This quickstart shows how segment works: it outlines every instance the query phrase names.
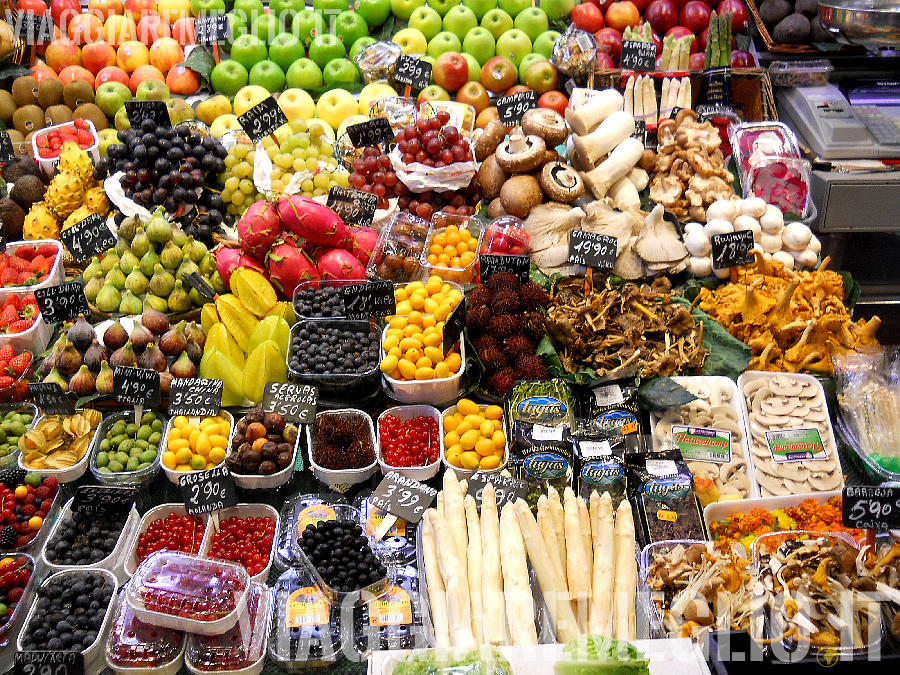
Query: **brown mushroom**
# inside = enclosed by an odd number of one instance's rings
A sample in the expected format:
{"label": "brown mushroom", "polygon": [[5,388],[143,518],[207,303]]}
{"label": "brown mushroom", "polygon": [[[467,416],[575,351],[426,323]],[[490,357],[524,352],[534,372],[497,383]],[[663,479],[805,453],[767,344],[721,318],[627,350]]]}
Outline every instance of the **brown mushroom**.
{"label": "brown mushroom", "polygon": [[568,133],[564,118],[553,109],[537,107],[529,110],[522,116],[521,127],[524,134],[538,136],[544,140],[547,147],[552,148],[566,141]]}
{"label": "brown mushroom", "polygon": [[506,130],[504,125],[498,120],[490,120],[476,137],[473,143],[473,152],[477,161],[484,161],[487,157],[495,152],[497,148],[504,139],[506,135]]}
{"label": "brown mushroom", "polygon": [[560,162],[554,162],[543,165],[540,175],[540,185],[545,194],[552,200],[567,203],[573,202],[583,193],[584,185],[580,175],[571,167]]}
{"label": "brown mushroom", "polygon": [[495,156],[500,168],[509,173],[526,173],[538,167],[544,156],[546,145],[540,137],[532,135],[525,136],[520,132],[514,132],[496,148]]}
{"label": "brown mushroom", "polygon": [[702,600],[695,598],[688,603],[685,608],[683,613],[683,617],[686,621],[695,623],[701,626],[707,626],[712,625],[714,618],[708,604]]}
{"label": "brown mushroom", "polygon": [[508,215],[503,206],[500,198],[498,197],[489,203],[487,212],[489,218],[494,219],[506,215]]}
{"label": "brown mushroom", "polygon": [[491,154],[485,159],[480,167],[476,176],[476,183],[483,197],[490,200],[499,197],[501,188],[508,179],[507,173],[499,166],[495,154]]}
{"label": "brown mushroom", "polygon": [[500,194],[501,205],[510,214],[524,219],[533,207],[541,203],[543,198],[539,183],[532,175],[524,174],[511,176],[503,185]]}

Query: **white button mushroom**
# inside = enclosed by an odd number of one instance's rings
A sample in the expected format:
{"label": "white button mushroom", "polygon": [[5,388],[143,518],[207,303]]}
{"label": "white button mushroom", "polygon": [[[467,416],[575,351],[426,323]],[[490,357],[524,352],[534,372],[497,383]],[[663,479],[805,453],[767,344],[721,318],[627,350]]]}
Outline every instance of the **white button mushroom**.
{"label": "white button mushroom", "polygon": [[709,276],[713,273],[711,257],[707,256],[699,257],[693,256],[689,258],[688,267],[690,273],[696,277],[704,277]]}
{"label": "white button mushroom", "polygon": [[772,254],[765,252],[763,255],[764,260],[769,261],[773,260],[772,259]]}
{"label": "white button mushroom", "polygon": [[685,223],[684,228],[684,234],[690,234],[696,231],[703,232],[703,224],[695,221]]}
{"label": "white button mushroom", "polygon": [[692,256],[704,256],[709,254],[711,249],[709,237],[702,231],[694,231],[689,233],[685,232],[684,241],[685,247]]}
{"label": "white button mushroom", "polygon": [[753,232],[754,236],[754,242],[759,242],[762,233],[760,223],[756,219],[749,216],[741,215],[736,217],[733,223],[735,231],[744,231],[749,230]]}
{"label": "white button mushroom", "polygon": [[707,222],[718,219],[733,222],[739,213],[734,201],[730,200],[717,200],[708,207],[706,214]]}
{"label": "white button mushroom", "polygon": [[764,252],[772,254],[782,249],[782,241],[780,236],[766,233],[762,233],[759,242]]}
{"label": "white button mushroom", "polygon": [[784,226],[783,214],[780,209],[773,205],[767,205],[765,214],[760,219],[760,224],[763,231],[772,234],[779,234]]}
{"label": "white button mushroom", "polygon": [[712,237],[713,235],[729,233],[734,231],[734,227],[730,221],[718,220],[709,220],[704,227],[704,232],[708,237]]}
{"label": "white button mushroom", "polygon": [[720,269],[713,269],[712,271],[715,276],[720,279],[727,279],[730,275],[730,268],[726,268]]}
{"label": "white button mushroom", "polygon": [[783,263],[785,269],[789,271],[794,269],[794,259],[790,253],[782,250],[774,253],[771,256],[772,261]]}
{"label": "white button mushroom", "polygon": [[818,255],[807,248],[800,251],[791,251],[791,255],[795,258],[797,265],[807,267],[815,267],[818,263]]}
{"label": "white button mushroom", "polygon": [[757,241],[753,246],[751,250],[752,251],[757,251],[762,254],[766,254],[762,247]]}
{"label": "white button mushroom", "polygon": [[760,218],[766,214],[767,206],[766,202],[762,198],[756,197],[751,197],[742,201],[740,208],[740,215],[747,215],[756,218]]}
{"label": "white button mushroom", "polygon": [[795,251],[806,249],[812,235],[810,228],[805,224],[798,222],[792,222],[785,227],[781,233],[781,238],[786,248]]}
{"label": "white button mushroom", "polygon": [[818,255],[821,251],[822,246],[820,241],[815,235],[811,235],[810,241],[807,246],[809,250],[810,250]]}

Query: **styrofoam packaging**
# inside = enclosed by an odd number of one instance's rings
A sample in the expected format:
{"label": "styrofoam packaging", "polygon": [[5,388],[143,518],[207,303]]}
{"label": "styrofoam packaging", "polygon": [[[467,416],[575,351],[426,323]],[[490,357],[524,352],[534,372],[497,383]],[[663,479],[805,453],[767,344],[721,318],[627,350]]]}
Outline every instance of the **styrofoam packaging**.
{"label": "styrofoam packaging", "polygon": [[[280,516],[276,509],[266,504],[236,504],[238,505],[217,511],[219,524],[230,518],[270,518],[274,522],[276,536],[279,530]],[[263,571],[251,577],[252,582],[266,583],[274,558],[275,540],[274,538],[268,554],[268,562]],[[210,551],[215,525],[211,524],[207,527],[208,535],[205,531],[199,555],[212,558]]]}
{"label": "styrofoam packaging", "polygon": [[57,249],[55,260],[45,281],[29,286],[8,286],[0,289],[0,300],[5,299],[7,295],[32,293],[36,290],[60,285],[64,281],[65,273],[62,258],[63,246],[59,240],[51,239],[41,239],[37,240],[26,240],[7,243],[6,253],[11,254],[19,247],[30,246],[36,248],[45,245],[51,245]]}
{"label": "styrofoam packaging", "polygon": [[[332,470],[321,466],[314,461],[313,454],[313,442],[312,425],[306,425],[307,442],[310,464],[316,479],[331,487],[351,485],[363,482],[373,475],[377,469],[378,464],[376,459],[368,466],[355,469],[341,470]],[[318,412],[316,416],[316,420],[323,416],[340,414],[352,416],[363,416],[367,421],[370,432],[371,443],[377,458],[377,441],[374,427],[371,417],[366,413],[356,409],[347,408]]]}
{"label": "styrofoam packaging", "polygon": [[[466,360],[464,340],[459,340],[459,347],[461,364],[458,372],[445,378],[439,378],[428,380],[419,380],[403,381],[395,379],[386,374],[382,374],[382,385],[385,392],[389,397],[402,403],[416,404],[420,403],[438,406],[449,403],[458,397],[460,393],[460,383],[465,370]],[[382,332],[381,339],[383,345],[385,334],[389,327],[385,326]],[[387,355],[381,347],[381,359]]]}
{"label": "styrofoam packaging", "polygon": [[[145,623],[203,635],[218,635],[234,627],[245,612],[250,584],[250,579],[246,570],[240,565],[172,551],[159,551],[147,557],[137,569],[125,589],[125,599],[134,615]],[[206,621],[147,608],[141,596],[141,587],[152,582],[157,588],[170,594],[174,599],[180,598],[187,602],[203,602],[208,599],[225,600],[230,608],[227,614],[217,619]],[[178,608],[173,608],[177,613],[185,612],[185,607],[178,601]],[[233,584],[233,588],[222,587],[216,588],[217,584],[222,585],[227,581]],[[226,572],[232,579],[223,579]]]}
{"label": "styrofoam packaging", "polygon": [[[52,130],[64,127],[74,127],[74,123],[72,121],[43,128],[38,132],[33,135],[31,140],[33,152],[33,156],[41,166],[45,174],[48,178],[52,178],[59,163],[59,157],[51,158],[42,158],[39,153],[39,147],[37,144],[37,140],[48,132]],[[94,140],[87,150],[95,164],[100,161],[99,144],[99,137],[92,121],[85,119],[89,130]]]}
{"label": "styrofoam packaging", "polygon": [[[441,442],[441,460],[446,470],[452,469],[455,473],[458,480],[467,479],[476,473],[493,474],[500,473],[507,466],[509,459],[509,439],[506,429],[505,412],[501,418],[503,424],[506,443],[502,462],[496,469],[484,470],[469,470],[454,466],[446,460],[446,448],[444,444],[444,428],[443,421],[445,417],[454,415],[457,411],[457,405],[452,405],[441,412],[439,423],[439,431]],[[480,413],[483,413],[491,404],[478,404]]]}
{"label": "styrofoam packaging", "polygon": [[26,565],[31,565],[30,577],[23,590],[22,596],[17,603],[12,615],[7,622],[0,627],[0,643],[5,642],[7,636],[18,621],[24,617],[27,609],[33,604],[33,597],[38,578],[36,561],[32,556],[24,553],[6,553],[3,557],[15,559],[15,564],[22,562]]}
{"label": "styrofoam packaging", "polygon": [[[10,412],[19,412],[32,415],[32,420],[26,429],[30,430],[34,427],[40,414],[36,404],[29,402],[16,403],[0,405],[0,419]],[[20,451],[16,448],[4,457],[0,457],[0,470],[17,464]]]}
{"label": "styrofoam packaging", "polygon": [[[234,419],[231,413],[224,409],[220,409],[219,416],[225,417],[228,421],[230,426],[229,431],[228,441],[226,445],[226,459],[231,453],[231,442],[235,432],[235,424]],[[170,469],[163,464],[162,468],[170,482],[178,485],[180,477],[197,473],[201,473],[201,471],[178,471]],[[167,450],[167,440],[173,424],[174,418],[170,418],[164,428],[158,455],[161,459],[162,454]],[[224,465],[225,459],[221,464],[202,471],[206,471]]]}
{"label": "styrofoam packaging", "polygon": [[[170,503],[157,506],[147,511],[141,519],[137,529],[137,535],[133,540],[123,564],[124,573],[129,577],[133,575],[140,563],[137,559],[137,546],[140,535],[146,532],[152,522],[159,519],[164,519],[173,513],[179,517],[187,515],[184,504]],[[204,526],[204,532],[198,543],[197,554],[202,550],[206,540],[210,536],[209,513],[198,514]]]}
{"label": "styrofoam packaging", "polygon": [[34,354],[40,354],[45,351],[53,332],[53,326],[44,322],[41,314],[39,314],[33,325],[25,331],[18,333],[6,333],[0,334],[0,347],[10,344],[16,353],[28,351]]}
{"label": "styrofoam packaging", "polygon": [[[93,445],[90,456],[89,467],[91,473],[100,484],[118,486],[140,486],[151,482],[158,473],[161,465],[162,445],[166,438],[162,433],[158,447],[156,457],[150,466],[140,470],[115,473],[101,472],[96,464],[97,458],[100,451],[100,445],[106,434],[118,420],[123,419],[130,422],[134,422],[134,411],[123,411],[108,415],[101,422],[97,440]],[[162,412],[156,412],[158,418],[162,421],[164,431],[167,425],[167,416]]]}
{"label": "styrofoam packaging", "polygon": [[293,451],[290,465],[270,475],[254,474],[243,474],[232,471],[231,474],[235,485],[243,489],[254,490],[273,490],[286,484],[291,480],[296,462],[297,456],[300,451],[301,439],[301,434],[298,428],[297,437],[293,446]]}
{"label": "styrofoam packaging", "polygon": [[[149,625],[136,618],[131,612],[127,604],[120,595],[116,611],[112,620],[105,652],[106,665],[117,675],[176,675],[184,662],[184,656],[187,639],[186,635],[180,632]],[[122,665],[111,652],[124,641],[128,641],[144,654],[146,659],[153,661],[154,665]],[[155,663],[159,658],[171,655],[169,659],[161,663]],[[176,646],[176,640],[180,641],[180,646]]]}
{"label": "styrofoam packaging", "polygon": [[[67,483],[76,481],[84,475],[87,469],[94,447],[98,441],[99,433],[102,426],[102,420],[92,434],[92,438],[87,450],[81,460],[72,466],[64,469],[32,469],[25,465],[23,454],[20,452],[18,456],[18,467],[26,471],[36,471],[45,477],[50,476],[56,477],[60,484]],[[34,426],[45,417],[58,417],[62,419],[67,416],[42,415],[34,424]],[[76,413],[80,412],[80,409],[76,409]]]}
{"label": "styrofoam packaging", "polygon": [[396,406],[388,409],[381,413],[377,419],[376,426],[378,441],[376,450],[378,463],[383,474],[395,472],[412,479],[423,481],[433,477],[438,471],[441,462],[440,457],[435,461],[425,466],[419,467],[394,467],[385,462],[382,455],[381,440],[381,420],[390,415],[397,417],[402,423],[420,416],[430,417],[434,419],[438,426],[439,434],[441,416],[438,410],[432,406],[424,405],[409,405],[407,406]]}

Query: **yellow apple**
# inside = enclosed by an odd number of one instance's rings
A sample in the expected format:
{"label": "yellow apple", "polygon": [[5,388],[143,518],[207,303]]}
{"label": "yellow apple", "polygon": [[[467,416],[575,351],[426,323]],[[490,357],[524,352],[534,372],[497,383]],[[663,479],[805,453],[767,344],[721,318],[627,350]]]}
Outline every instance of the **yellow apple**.
{"label": "yellow apple", "polygon": [[368,121],[368,116],[364,115],[352,115],[344,120],[337,129],[336,133],[336,137],[339,138],[346,132],[347,127],[364,122]]}
{"label": "yellow apple", "polygon": [[219,138],[226,133],[230,131],[237,131],[242,129],[240,124],[236,115],[230,114],[224,114],[215,119],[210,126],[210,132],[214,137]]}
{"label": "yellow apple", "polygon": [[399,31],[393,36],[392,41],[400,47],[403,54],[425,54],[428,44],[424,35],[420,30],[413,28],[404,28]]}
{"label": "yellow apple", "polygon": [[297,88],[292,88],[284,90],[278,97],[277,101],[290,122],[296,119],[301,119],[306,120],[315,116],[315,104],[311,96],[304,90]]}
{"label": "yellow apple", "polygon": [[333,129],[339,126],[346,118],[359,113],[359,105],[351,93],[343,89],[334,89],[324,93],[320,98],[316,108],[316,116],[328,124]]}
{"label": "yellow apple", "polygon": [[267,98],[271,95],[265,88],[255,85],[248,85],[243,87],[235,94],[233,106],[234,106],[234,113],[239,116],[243,114]]}
{"label": "yellow apple", "polygon": [[191,0],[158,0],[157,6],[157,10],[160,16],[171,25],[180,18],[191,16],[190,8]]}
{"label": "yellow apple", "polygon": [[364,115],[368,114],[370,109],[374,103],[384,98],[398,96],[397,92],[389,85],[382,83],[375,82],[367,85],[361,90],[359,97],[359,105],[360,113]]}

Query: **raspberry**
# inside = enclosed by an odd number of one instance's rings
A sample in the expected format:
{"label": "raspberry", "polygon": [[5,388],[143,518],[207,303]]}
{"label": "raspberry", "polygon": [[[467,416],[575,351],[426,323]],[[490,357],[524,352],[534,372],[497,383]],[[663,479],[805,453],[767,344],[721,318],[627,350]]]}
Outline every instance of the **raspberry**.
{"label": "raspberry", "polygon": [[35,491],[35,495],[40,498],[44,499],[52,494],[50,488],[45,485],[40,485]]}
{"label": "raspberry", "polygon": [[37,512],[37,508],[32,504],[27,504],[22,507],[22,512],[25,516],[30,518],[32,516]]}
{"label": "raspberry", "polygon": [[26,546],[33,538],[33,535],[29,534],[30,535],[18,535],[16,538],[16,547],[19,548]]}
{"label": "raspberry", "polygon": [[40,511],[44,514],[48,513],[52,505],[52,499],[46,499],[41,503]]}
{"label": "raspberry", "polygon": [[44,479],[42,484],[48,488],[53,492],[54,492],[58,489],[59,483],[58,479],[53,476],[49,476]]}

